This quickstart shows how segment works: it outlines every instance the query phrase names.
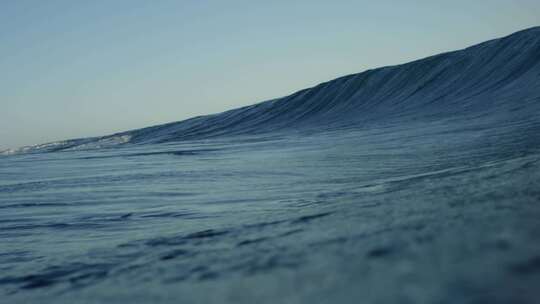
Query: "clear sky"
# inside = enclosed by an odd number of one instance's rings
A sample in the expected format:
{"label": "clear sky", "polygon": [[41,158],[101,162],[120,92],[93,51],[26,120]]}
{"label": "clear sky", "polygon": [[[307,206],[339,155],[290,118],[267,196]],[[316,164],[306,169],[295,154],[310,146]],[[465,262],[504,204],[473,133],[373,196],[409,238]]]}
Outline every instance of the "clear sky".
{"label": "clear sky", "polygon": [[94,0],[90,1],[54,0],[1,0],[0,5],[0,149],[72,138],[101,135],[184,119],[196,115],[213,113],[285,95],[336,77],[380,66],[402,63],[437,53],[461,48],[540,24],[540,1],[534,0],[371,1],[287,0],[260,1],[146,0]]}

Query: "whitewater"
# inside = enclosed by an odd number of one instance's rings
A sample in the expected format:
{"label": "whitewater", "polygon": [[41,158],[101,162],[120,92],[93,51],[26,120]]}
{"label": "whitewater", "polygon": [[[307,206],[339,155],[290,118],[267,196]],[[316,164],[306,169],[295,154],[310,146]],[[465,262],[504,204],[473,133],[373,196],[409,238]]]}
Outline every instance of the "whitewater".
{"label": "whitewater", "polygon": [[100,137],[74,139],[4,151],[0,157],[0,303],[464,303],[538,303],[540,278],[540,26],[457,51],[444,53],[405,64],[374,69],[338,78],[287,96],[224,112]]}

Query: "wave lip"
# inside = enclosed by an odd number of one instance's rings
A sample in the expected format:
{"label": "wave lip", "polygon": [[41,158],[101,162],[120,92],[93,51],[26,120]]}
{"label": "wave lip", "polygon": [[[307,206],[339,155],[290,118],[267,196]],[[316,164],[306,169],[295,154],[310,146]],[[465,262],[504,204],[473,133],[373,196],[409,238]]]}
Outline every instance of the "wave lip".
{"label": "wave lip", "polygon": [[181,121],[99,137],[70,140],[4,151],[3,154],[9,154],[81,149],[92,149],[132,143],[158,143],[196,139],[204,139],[225,136],[247,135],[308,130],[315,132],[350,127],[365,127],[373,124],[398,123],[421,120],[446,119],[475,119],[480,118],[494,122],[511,120],[516,121],[540,113],[540,27],[535,27],[501,38],[488,41],[462,50],[440,54],[404,64],[379,68],[341,77],[295,93],[287,96],[216,114],[196,117]]}
{"label": "wave lip", "polygon": [[97,149],[109,147],[129,143],[132,136],[128,134],[107,136],[97,138],[92,138],[68,140],[35,145],[31,146],[27,146],[19,148],[0,151],[0,155],[8,155],[28,153],[43,152],[68,151],[80,150]]}

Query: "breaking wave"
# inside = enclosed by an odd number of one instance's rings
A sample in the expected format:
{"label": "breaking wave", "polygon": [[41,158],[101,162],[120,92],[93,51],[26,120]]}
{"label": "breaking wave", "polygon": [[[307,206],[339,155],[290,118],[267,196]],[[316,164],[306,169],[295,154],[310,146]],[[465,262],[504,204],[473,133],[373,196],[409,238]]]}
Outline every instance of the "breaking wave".
{"label": "breaking wave", "polygon": [[538,120],[534,118],[540,113],[540,27],[535,27],[506,37],[485,42],[462,50],[440,54],[405,64],[380,68],[338,78],[295,93],[291,95],[216,114],[196,117],[181,121],[100,137],[70,140],[5,151],[4,154],[31,152],[100,148],[131,143],[159,143],[192,139],[204,139],[224,136],[253,135],[268,133],[286,133],[292,131],[318,132],[346,128],[362,128],[375,124],[392,124],[423,120],[452,120],[457,119],[482,120],[483,124],[494,124],[511,121],[533,120],[536,128]]}

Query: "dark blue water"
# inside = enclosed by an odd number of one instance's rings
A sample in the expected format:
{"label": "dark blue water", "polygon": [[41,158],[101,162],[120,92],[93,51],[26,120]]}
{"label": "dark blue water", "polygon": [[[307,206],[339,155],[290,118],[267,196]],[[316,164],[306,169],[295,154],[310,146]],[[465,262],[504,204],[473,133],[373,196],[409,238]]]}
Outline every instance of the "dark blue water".
{"label": "dark blue water", "polygon": [[0,159],[0,299],[2,303],[380,303],[537,303],[540,278],[540,31],[536,28],[457,52],[439,55],[401,66],[383,68],[347,76],[283,98],[219,114],[97,138],[72,140],[7,152]]}

